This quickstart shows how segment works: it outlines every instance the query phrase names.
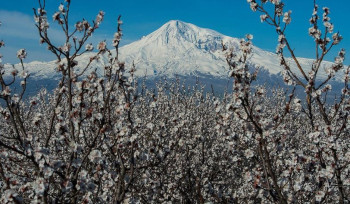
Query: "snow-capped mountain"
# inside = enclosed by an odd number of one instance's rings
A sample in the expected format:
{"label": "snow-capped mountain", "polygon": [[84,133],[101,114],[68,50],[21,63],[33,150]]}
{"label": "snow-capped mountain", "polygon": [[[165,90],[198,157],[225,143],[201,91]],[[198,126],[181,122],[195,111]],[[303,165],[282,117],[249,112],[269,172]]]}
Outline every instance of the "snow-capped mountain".
{"label": "snow-capped mountain", "polygon": [[[172,77],[176,75],[184,76],[195,75],[209,75],[215,77],[226,77],[228,72],[228,67],[225,60],[221,45],[222,42],[230,47],[238,48],[240,39],[229,37],[212,30],[198,27],[192,24],[176,20],[171,20],[157,30],[137,41],[120,48],[120,52],[121,60],[125,61],[128,67],[134,62],[136,66],[136,76],[147,76],[151,77],[158,76],[163,76]],[[253,54],[249,62],[256,66],[264,67],[270,74],[279,74],[283,69],[279,65],[279,61],[276,54],[263,50],[257,47],[253,47]],[[33,78],[42,80],[43,79],[57,78],[59,76],[55,69],[57,66],[54,61],[48,62],[40,62],[35,61],[24,65],[31,74]],[[88,53],[78,57],[78,69],[86,66],[90,58],[95,53]],[[106,57],[101,57],[100,61],[92,63],[91,70],[95,70],[97,67],[102,69],[107,61]],[[301,64],[307,71],[311,67],[313,60],[309,59],[299,58]],[[297,68],[291,59],[288,60],[293,69]],[[322,70],[326,66],[330,66],[331,62],[324,62]],[[325,73],[321,71],[321,76],[326,77]]]}

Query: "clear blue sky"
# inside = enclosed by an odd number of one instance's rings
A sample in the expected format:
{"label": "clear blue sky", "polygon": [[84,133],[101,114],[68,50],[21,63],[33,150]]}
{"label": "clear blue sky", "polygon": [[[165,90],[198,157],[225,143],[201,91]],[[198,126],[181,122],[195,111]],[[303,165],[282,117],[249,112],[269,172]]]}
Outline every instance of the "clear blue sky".
{"label": "clear blue sky", "polygon": [[[105,38],[109,43],[116,29],[116,18],[120,13],[124,22],[123,28],[124,34],[123,45],[139,39],[155,30],[168,21],[174,19],[185,21],[205,28],[209,28],[233,37],[242,37],[249,32],[254,35],[254,44],[259,47],[274,52],[277,40],[274,30],[266,24],[260,23],[259,14],[251,11],[246,0],[154,0],[150,1],[138,0],[72,0],[71,19],[72,24],[84,17],[89,20],[93,20],[100,9],[106,12],[105,19],[100,28],[94,36],[93,44]],[[33,25],[33,12],[32,8],[36,8],[38,4],[36,0],[11,0],[1,2],[0,19],[4,25],[0,29],[0,38],[6,42],[6,48],[0,50],[4,57],[4,62],[16,63],[16,50],[24,47],[28,50],[28,61],[55,59],[45,51],[45,46],[39,45],[39,39]],[[292,23],[288,30],[288,37],[298,57],[314,58],[314,42],[308,34],[309,22],[313,8],[313,0],[285,0],[286,8],[292,10]],[[331,21],[335,26],[335,31],[340,31],[344,38],[343,42],[333,50],[332,55],[328,56],[327,60],[333,60],[335,55],[342,47],[346,49],[350,59],[350,24],[348,14],[350,0],[317,0],[321,8],[326,4],[331,10]],[[61,1],[53,0],[47,0],[47,8],[51,22],[51,17]],[[60,39],[57,28],[53,27],[51,31],[58,43]],[[350,64],[350,60],[348,58],[345,63]]]}

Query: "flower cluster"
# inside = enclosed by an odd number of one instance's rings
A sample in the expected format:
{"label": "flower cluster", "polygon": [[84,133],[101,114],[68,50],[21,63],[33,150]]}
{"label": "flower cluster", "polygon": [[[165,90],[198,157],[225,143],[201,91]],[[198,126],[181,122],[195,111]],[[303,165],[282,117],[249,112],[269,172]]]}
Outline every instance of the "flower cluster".
{"label": "flower cluster", "polygon": [[44,31],[47,31],[48,27],[49,29],[49,24],[47,18],[47,12],[42,8],[38,8],[37,11],[36,15],[34,17],[35,22],[37,23],[39,28]]}
{"label": "flower cluster", "polygon": [[291,13],[293,12],[289,11],[284,13],[283,22],[286,24],[290,24],[291,22]]}
{"label": "flower cluster", "polygon": [[[62,25],[64,24],[64,20],[65,10],[66,12],[65,6],[61,3],[58,8],[58,11],[57,12],[53,14],[53,21],[57,21],[58,23],[58,24]],[[63,19],[62,17],[63,15]]]}
{"label": "flower cluster", "polygon": [[100,11],[96,17],[95,21],[97,25],[97,26],[102,22],[105,14],[103,11]]}
{"label": "flower cluster", "polygon": [[25,49],[21,49],[17,51],[17,58],[19,58],[21,60],[25,59],[27,55],[27,53]]}

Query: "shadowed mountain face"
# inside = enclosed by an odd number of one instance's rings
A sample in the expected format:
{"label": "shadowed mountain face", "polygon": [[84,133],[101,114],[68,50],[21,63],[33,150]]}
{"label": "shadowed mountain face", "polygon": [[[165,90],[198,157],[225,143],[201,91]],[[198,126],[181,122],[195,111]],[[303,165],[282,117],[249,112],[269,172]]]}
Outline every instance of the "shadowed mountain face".
{"label": "shadowed mountain face", "polygon": [[[133,62],[136,67],[136,77],[142,77],[147,76],[148,81],[153,81],[163,77],[170,78],[177,76],[181,78],[188,79],[192,77],[200,79],[206,84],[210,81],[215,81],[214,85],[227,87],[228,76],[228,68],[222,48],[222,42],[228,47],[239,51],[239,43],[240,39],[227,36],[212,30],[198,27],[192,24],[176,20],[172,20],[163,25],[157,30],[137,41],[120,48],[120,59],[126,62],[126,66],[130,67]],[[248,63],[253,67],[259,67],[264,69],[259,78],[259,83],[266,84],[283,84],[280,75],[283,68],[279,66],[279,60],[275,53],[268,52],[253,46],[253,53]],[[54,60],[49,62],[31,62],[24,65],[31,75],[31,79],[37,88],[42,84],[49,87],[57,82],[50,82],[50,81],[59,79],[59,74],[56,70],[56,64]],[[106,56],[102,56],[99,60],[92,63],[91,68],[84,73],[88,74],[96,69],[98,73],[103,73],[103,68],[108,61]],[[86,53],[78,58],[78,64],[74,69],[78,71],[81,70],[89,63],[90,59],[95,53]],[[300,65],[308,72],[311,68],[313,61],[312,59],[299,58]],[[318,79],[325,79],[327,76],[324,70],[332,65],[331,61],[322,64]],[[291,59],[286,59],[295,73],[298,73],[296,66]],[[340,80],[342,76],[337,76],[336,81]],[[19,68],[19,64],[14,66]],[[224,83],[219,85],[222,81]],[[10,67],[10,65],[5,66]]]}

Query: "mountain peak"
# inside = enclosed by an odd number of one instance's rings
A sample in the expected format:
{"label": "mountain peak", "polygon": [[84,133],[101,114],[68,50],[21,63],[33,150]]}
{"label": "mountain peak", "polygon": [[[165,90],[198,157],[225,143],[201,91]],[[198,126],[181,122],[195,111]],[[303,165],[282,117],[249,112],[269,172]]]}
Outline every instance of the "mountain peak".
{"label": "mountain peak", "polygon": [[171,20],[169,21],[163,25],[160,29],[171,30],[179,32],[189,32],[197,30],[202,28],[197,27],[197,26],[183,21],[177,20]]}
{"label": "mountain peak", "polygon": [[189,24],[189,23],[184,22],[180,20],[171,20],[164,24],[164,25],[168,26],[177,27],[180,25]]}
{"label": "mountain peak", "polygon": [[[170,20],[158,29],[149,35],[145,39],[141,39],[147,44],[147,42],[158,42],[157,44],[160,46],[168,46],[172,47],[182,45],[180,46],[185,46],[185,44],[191,44],[201,49],[203,48],[206,49],[216,49],[219,44],[221,44],[221,40],[223,39],[224,35],[212,30],[198,27],[198,26],[178,20]],[[215,45],[214,47],[210,45],[211,48],[208,48],[207,43],[210,42],[210,44],[214,43]]]}

